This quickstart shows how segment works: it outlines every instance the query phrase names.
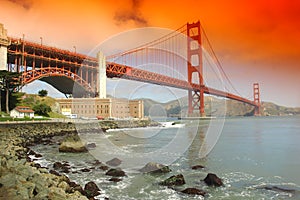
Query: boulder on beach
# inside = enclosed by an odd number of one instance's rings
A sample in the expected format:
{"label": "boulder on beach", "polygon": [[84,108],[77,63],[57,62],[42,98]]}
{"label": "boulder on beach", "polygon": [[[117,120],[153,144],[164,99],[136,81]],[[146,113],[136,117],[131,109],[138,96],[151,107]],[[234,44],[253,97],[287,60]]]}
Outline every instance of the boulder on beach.
{"label": "boulder on beach", "polygon": [[66,152],[77,153],[86,152],[88,151],[84,143],[83,143],[78,135],[69,135],[71,136],[67,136],[62,142],[59,147],[59,151],[62,152]]}
{"label": "boulder on beach", "polygon": [[223,185],[223,183],[221,179],[215,174],[211,173],[207,173],[209,174],[205,177],[204,182],[209,186],[214,186],[218,187]]}
{"label": "boulder on beach", "polygon": [[198,195],[205,196],[206,192],[205,191],[194,188],[187,188],[181,191],[181,192],[186,194],[193,195]]}
{"label": "boulder on beach", "polygon": [[167,186],[176,186],[183,185],[185,184],[185,180],[183,175],[181,174],[176,175],[172,176],[165,180],[159,183],[160,185]]}
{"label": "boulder on beach", "polygon": [[147,173],[167,173],[171,171],[168,166],[163,165],[158,163],[152,162],[150,162],[146,164],[143,168],[139,169],[140,172]]}
{"label": "boulder on beach", "polygon": [[113,159],[106,162],[107,165],[114,166],[119,166],[122,162],[123,161],[117,158],[113,158]]}
{"label": "boulder on beach", "polygon": [[87,183],[84,188],[84,192],[85,192],[87,197],[90,198],[92,198],[100,194],[100,190],[96,184],[93,182],[91,181]]}
{"label": "boulder on beach", "polygon": [[125,172],[119,168],[115,168],[117,169],[109,169],[106,173],[105,175],[116,177],[119,177],[126,176]]}

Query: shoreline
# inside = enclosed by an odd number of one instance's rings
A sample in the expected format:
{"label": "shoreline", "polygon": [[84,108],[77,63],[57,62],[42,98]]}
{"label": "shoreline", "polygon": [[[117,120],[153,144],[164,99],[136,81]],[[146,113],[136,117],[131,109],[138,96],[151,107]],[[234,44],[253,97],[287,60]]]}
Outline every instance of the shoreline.
{"label": "shoreline", "polygon": [[[65,136],[69,134],[77,133],[77,128],[91,132],[95,131],[95,122],[86,121],[78,126],[70,121],[66,122],[48,121],[34,121],[36,122],[10,123],[0,123],[0,153],[1,157],[0,166],[0,199],[56,199],[66,199],[79,200],[94,199],[92,198],[87,198],[87,193],[81,186],[69,179],[66,175],[60,174],[53,170],[40,166],[40,164],[34,162],[34,159],[31,159],[32,155],[41,157],[43,156],[31,150],[31,146],[49,142],[53,136]],[[98,134],[100,126],[104,133],[105,131],[111,129],[156,126],[156,123],[145,120],[131,121],[95,121],[100,124],[97,130]]]}
{"label": "shoreline", "polygon": [[70,132],[74,132],[75,128],[73,124],[69,123],[59,123],[55,122],[53,123],[20,124],[11,126],[5,126],[1,125],[0,136],[1,161],[0,166],[0,198],[7,199],[65,199],[84,200],[89,199],[80,192],[81,187],[78,187],[78,185],[70,180],[66,175],[57,175],[53,174],[46,168],[39,165],[31,160],[30,154],[35,153],[29,148],[32,145],[47,141],[47,139],[55,136],[68,134]]}

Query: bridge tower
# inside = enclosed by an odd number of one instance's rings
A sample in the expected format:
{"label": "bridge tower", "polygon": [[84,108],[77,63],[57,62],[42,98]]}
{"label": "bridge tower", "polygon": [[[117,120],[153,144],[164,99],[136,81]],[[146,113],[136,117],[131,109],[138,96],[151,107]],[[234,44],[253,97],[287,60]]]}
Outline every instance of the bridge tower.
{"label": "bridge tower", "polygon": [[260,94],[259,85],[258,83],[254,83],[253,86],[254,101],[256,105],[255,107],[254,114],[256,116],[260,116],[261,112],[260,114],[260,105],[261,107],[260,100]]}
{"label": "bridge tower", "polygon": [[98,97],[104,99],[106,98],[106,65],[106,59],[103,53],[102,52],[98,52],[97,54],[98,66],[98,72],[97,83],[97,87],[96,91],[98,92]]}
{"label": "bridge tower", "polygon": [[7,31],[4,27],[3,24],[0,24],[0,70],[8,70],[7,67],[7,48],[9,44],[9,40],[7,35]]}
{"label": "bridge tower", "polygon": [[189,90],[188,93],[188,114],[189,116],[193,116],[193,112],[195,109],[199,110],[200,115],[201,117],[205,116],[204,103],[204,88],[203,71],[202,52],[201,45],[202,47],[201,34],[200,25],[200,21],[199,21],[195,23],[187,23],[187,55],[188,79],[188,83],[191,84],[193,83],[193,74],[196,74],[199,80],[199,84],[200,86],[199,90]]}

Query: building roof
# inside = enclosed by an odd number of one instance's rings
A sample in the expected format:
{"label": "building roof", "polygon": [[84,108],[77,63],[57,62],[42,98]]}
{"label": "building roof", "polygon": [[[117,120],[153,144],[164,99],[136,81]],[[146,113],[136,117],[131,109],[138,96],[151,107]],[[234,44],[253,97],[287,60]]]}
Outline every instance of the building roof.
{"label": "building roof", "polygon": [[30,107],[24,106],[18,106],[14,108],[15,110],[21,113],[34,113],[34,112]]}

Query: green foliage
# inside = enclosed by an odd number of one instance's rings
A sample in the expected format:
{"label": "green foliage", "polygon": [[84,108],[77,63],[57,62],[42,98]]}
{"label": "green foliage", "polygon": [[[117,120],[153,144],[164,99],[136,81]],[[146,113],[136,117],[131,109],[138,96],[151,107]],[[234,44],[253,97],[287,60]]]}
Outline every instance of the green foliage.
{"label": "green foliage", "polygon": [[38,90],[38,95],[41,97],[46,97],[48,95],[48,91],[46,90],[40,90],[39,92]]}
{"label": "green foliage", "polygon": [[38,104],[34,105],[33,110],[36,112],[34,113],[40,115],[44,116],[48,116],[47,117],[49,116],[48,113],[51,112],[51,107],[48,105],[44,103],[40,103],[42,104]]}
{"label": "green foliage", "polygon": [[[23,97],[25,93],[21,92],[14,92],[16,93],[12,93],[10,96],[9,103],[9,109],[11,110],[21,103],[22,99],[22,97]],[[27,105],[31,107],[33,105],[31,104]]]}
{"label": "green foliage", "polygon": [[[5,93],[5,102],[6,112],[9,113],[9,97],[15,90],[15,89],[21,85],[21,80],[20,78],[21,74],[16,72],[12,72],[4,70],[0,70],[0,91],[2,91],[2,89]],[[2,96],[2,92],[0,92],[0,111],[2,110],[1,101],[3,94]]]}
{"label": "green foliage", "polygon": [[52,118],[66,118],[66,116],[59,113],[57,113],[52,111],[48,113],[49,117]]}

